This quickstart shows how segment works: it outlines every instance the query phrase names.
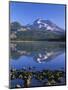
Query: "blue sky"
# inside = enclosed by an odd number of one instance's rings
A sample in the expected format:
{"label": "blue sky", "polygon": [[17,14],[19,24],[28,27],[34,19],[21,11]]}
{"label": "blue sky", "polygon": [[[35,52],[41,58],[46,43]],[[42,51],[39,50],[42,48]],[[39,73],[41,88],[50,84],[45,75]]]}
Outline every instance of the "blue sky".
{"label": "blue sky", "polygon": [[51,4],[45,4],[31,3],[26,3],[14,2],[10,2],[10,22],[17,21],[23,25],[30,24],[32,24],[36,19],[41,18],[45,20],[50,20],[57,25],[62,28],[65,29],[65,5]]}

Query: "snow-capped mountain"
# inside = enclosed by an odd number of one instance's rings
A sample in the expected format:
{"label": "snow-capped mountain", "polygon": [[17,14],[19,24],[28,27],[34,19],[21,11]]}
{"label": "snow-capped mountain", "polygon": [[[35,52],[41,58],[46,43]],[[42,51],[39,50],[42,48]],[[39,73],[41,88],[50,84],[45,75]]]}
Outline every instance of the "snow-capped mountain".
{"label": "snow-capped mountain", "polygon": [[56,24],[53,23],[49,20],[44,20],[40,18],[34,21],[32,26],[36,29],[49,30],[51,31],[64,32],[64,30],[56,25]]}
{"label": "snow-capped mountain", "polygon": [[53,23],[49,20],[45,20],[38,18],[40,19],[35,20],[30,26],[30,24],[26,25],[25,26],[20,24],[17,22],[15,22],[11,23],[10,27],[11,26],[10,30],[11,28],[11,37],[10,35],[11,39],[29,40],[63,40],[61,41],[65,40],[65,34],[66,36],[65,31],[66,30],[64,30],[56,25],[56,24]]}
{"label": "snow-capped mountain", "polygon": [[17,30],[21,28],[24,28],[28,30],[44,30],[48,31],[46,30],[59,32],[64,32],[64,30],[49,20],[45,20],[40,18],[36,19],[31,25],[29,24],[28,24],[24,26],[21,26],[19,23],[15,22],[11,23],[11,29],[15,30],[14,29],[16,30],[17,28]]}

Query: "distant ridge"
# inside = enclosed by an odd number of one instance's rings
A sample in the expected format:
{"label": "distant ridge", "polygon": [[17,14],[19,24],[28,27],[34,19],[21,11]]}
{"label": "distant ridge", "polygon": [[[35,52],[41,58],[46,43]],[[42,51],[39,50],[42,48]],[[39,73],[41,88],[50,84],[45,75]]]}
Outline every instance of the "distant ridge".
{"label": "distant ridge", "polygon": [[60,40],[64,41],[65,39],[65,30],[61,28],[49,20],[44,20],[40,18],[36,19],[30,26],[30,24],[26,25],[25,26],[20,24],[21,23],[16,22],[12,22],[10,25],[10,27],[11,31],[10,29],[11,33],[10,37],[12,40],[16,40],[14,39],[19,40],[30,40],[28,41],[37,40],[44,40],[42,41],[47,40]]}

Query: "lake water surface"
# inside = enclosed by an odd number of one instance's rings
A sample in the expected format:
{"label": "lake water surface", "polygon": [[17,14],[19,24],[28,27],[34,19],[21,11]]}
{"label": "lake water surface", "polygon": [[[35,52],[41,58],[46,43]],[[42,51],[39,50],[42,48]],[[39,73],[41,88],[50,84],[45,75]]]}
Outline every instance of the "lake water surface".
{"label": "lake water surface", "polygon": [[[45,69],[46,70],[49,70],[52,74],[52,72],[59,71],[64,72],[64,76],[63,77],[62,82],[54,84],[55,85],[60,85],[65,84],[65,43],[63,42],[55,42],[39,41],[34,41],[30,42],[11,42],[10,45],[10,70],[13,70],[13,73],[17,71],[18,69],[18,72],[21,72],[21,69],[23,73],[24,71],[27,72],[35,73],[36,71],[36,73],[40,72],[43,73]],[[44,84],[42,83],[46,81],[47,81],[48,83],[47,78],[43,78],[45,79],[42,81],[43,80],[38,80],[34,77],[32,75],[30,82],[31,82],[28,86],[27,84],[25,86],[24,84],[24,79],[16,78],[14,78],[10,80],[11,85],[11,89],[12,88],[16,87],[17,84],[21,86],[21,87],[25,87],[29,86],[27,87],[40,86],[46,86],[50,84]],[[28,82],[26,81],[25,83],[26,83]],[[52,83],[51,85],[53,85]]]}

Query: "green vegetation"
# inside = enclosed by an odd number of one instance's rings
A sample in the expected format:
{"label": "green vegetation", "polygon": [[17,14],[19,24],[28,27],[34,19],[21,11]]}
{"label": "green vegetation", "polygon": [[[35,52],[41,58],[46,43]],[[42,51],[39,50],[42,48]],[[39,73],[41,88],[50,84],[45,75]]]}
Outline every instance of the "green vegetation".
{"label": "green vegetation", "polygon": [[36,30],[31,30],[33,31],[29,30],[25,30],[27,31],[20,31],[16,33],[16,38],[11,38],[11,40],[21,40],[25,41],[23,40],[34,41],[47,41],[45,40],[54,41],[64,41],[65,40],[65,36],[63,34],[59,35],[61,34],[58,35],[57,33],[49,31],[45,31],[41,30],[42,31]]}

